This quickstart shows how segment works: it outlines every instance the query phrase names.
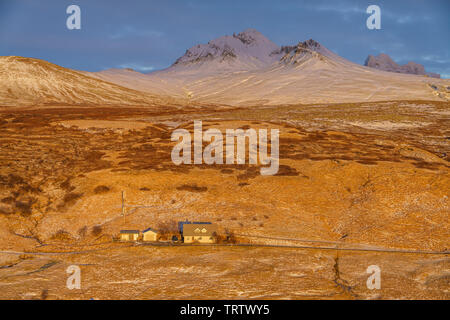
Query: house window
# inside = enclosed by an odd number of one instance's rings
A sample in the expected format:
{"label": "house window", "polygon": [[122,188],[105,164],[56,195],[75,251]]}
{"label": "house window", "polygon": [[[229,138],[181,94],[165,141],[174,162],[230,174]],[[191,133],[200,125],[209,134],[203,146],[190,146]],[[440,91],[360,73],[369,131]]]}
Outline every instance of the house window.
{"label": "house window", "polygon": [[202,233],[206,233],[208,231],[204,228],[200,231],[202,231]]}
{"label": "house window", "polygon": [[196,231],[194,232],[199,233],[200,231],[200,229],[198,228],[194,230]]}

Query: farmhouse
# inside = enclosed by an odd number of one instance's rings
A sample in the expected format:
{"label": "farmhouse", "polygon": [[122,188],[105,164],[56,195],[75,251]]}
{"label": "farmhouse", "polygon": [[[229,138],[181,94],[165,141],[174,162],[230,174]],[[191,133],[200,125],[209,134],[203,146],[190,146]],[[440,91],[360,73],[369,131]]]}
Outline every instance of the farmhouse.
{"label": "farmhouse", "polygon": [[121,230],[120,233],[120,240],[123,241],[137,241],[139,237],[140,233],[140,231],[138,230]]}
{"label": "farmhouse", "polygon": [[143,237],[143,241],[157,241],[158,233],[159,232],[151,228],[148,228],[142,231]]}
{"label": "farmhouse", "polygon": [[201,243],[215,243],[216,239],[217,227],[210,223],[192,223],[186,224],[186,222],[183,226],[183,235],[184,243],[192,243],[196,242]]}

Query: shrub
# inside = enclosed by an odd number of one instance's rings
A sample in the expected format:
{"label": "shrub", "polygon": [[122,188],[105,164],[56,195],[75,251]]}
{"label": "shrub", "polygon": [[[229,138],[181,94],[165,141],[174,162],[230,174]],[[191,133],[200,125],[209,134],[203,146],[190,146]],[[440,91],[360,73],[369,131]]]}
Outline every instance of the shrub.
{"label": "shrub", "polygon": [[169,220],[171,221],[161,222],[158,225],[158,230],[162,236],[163,235],[178,233],[178,225],[176,221],[172,220]]}
{"label": "shrub", "polygon": [[8,182],[7,182],[9,187],[14,187],[16,185],[25,184],[25,182],[23,178],[17,175],[13,174],[9,174],[8,177]]}
{"label": "shrub", "polygon": [[31,215],[32,213],[32,201],[30,200],[26,202],[21,201],[17,201],[15,202],[15,206],[22,216],[27,217]]}
{"label": "shrub", "polygon": [[74,203],[75,203],[76,200],[82,197],[83,194],[81,193],[75,193],[71,192],[66,194],[65,195],[63,199],[64,203],[64,204],[68,204],[70,205]]}
{"label": "shrub", "polygon": [[178,187],[177,186],[177,190],[183,191],[196,192],[205,192],[207,191],[207,187],[201,187],[194,183],[195,184],[185,184]]}
{"label": "shrub", "polygon": [[53,240],[59,240],[64,241],[71,240],[72,237],[71,237],[70,233],[69,233],[62,229],[60,229],[50,238]]}
{"label": "shrub", "polygon": [[92,230],[92,234],[95,236],[99,236],[102,232],[102,227],[99,225],[97,225],[93,227]]}
{"label": "shrub", "polygon": [[88,161],[93,161],[100,160],[105,154],[105,153],[97,151],[89,151],[85,156],[85,160]]}
{"label": "shrub", "polygon": [[226,242],[234,244],[237,243],[237,238],[236,240],[235,234],[227,229],[225,229]]}
{"label": "shrub", "polygon": [[85,226],[83,227],[78,230],[78,234],[80,237],[81,238],[85,238],[87,233],[87,228],[88,230],[87,226]]}
{"label": "shrub", "polygon": [[1,200],[2,203],[11,204],[15,202],[15,198],[11,196],[7,197],[6,197]]}
{"label": "shrub", "polygon": [[218,243],[223,243],[226,239],[223,235],[216,233],[218,232],[213,232],[212,236],[215,238],[217,244]]}
{"label": "shrub", "polygon": [[73,191],[76,188],[72,186],[70,182],[70,178],[67,178],[65,181],[60,184],[60,187],[69,192]]}
{"label": "shrub", "polygon": [[110,188],[106,186],[102,185],[97,186],[94,190],[94,193],[98,194],[105,193],[111,190],[110,189]]}

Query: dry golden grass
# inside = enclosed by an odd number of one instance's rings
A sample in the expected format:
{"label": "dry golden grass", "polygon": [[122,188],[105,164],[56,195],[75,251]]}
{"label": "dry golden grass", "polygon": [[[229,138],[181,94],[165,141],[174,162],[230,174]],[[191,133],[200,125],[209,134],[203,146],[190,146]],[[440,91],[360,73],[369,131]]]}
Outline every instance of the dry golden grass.
{"label": "dry golden grass", "polygon": [[[377,294],[364,289],[367,265],[381,263],[387,271],[386,286],[378,295],[382,298],[448,298],[447,283],[448,261],[447,257],[373,253],[362,254],[346,253],[339,257],[339,276],[352,286],[352,292],[341,291],[336,283],[335,252],[258,248],[129,248],[110,242],[120,229],[143,229],[186,219],[216,222],[224,235],[226,229],[233,232],[243,241],[271,244],[281,241],[256,237],[263,236],[336,242],[344,246],[369,246],[417,250],[448,251],[450,170],[449,105],[440,102],[405,101],[401,102],[290,106],[238,109],[213,108],[173,110],[137,108],[90,108],[70,107],[6,111],[0,112],[0,249],[18,251],[75,251],[94,247],[100,249],[94,253],[27,260],[0,270],[0,281],[8,282],[2,298],[39,298],[46,289],[45,298],[188,298],[180,288],[190,283],[191,274],[207,274],[206,283],[190,298],[377,298]],[[193,131],[193,120],[203,120],[203,128],[280,128],[280,170],[276,176],[262,177],[256,165],[174,165],[171,160],[171,132],[176,126]],[[86,267],[89,288],[81,296],[54,285],[48,286],[42,278],[65,278],[64,266],[81,262],[94,264],[96,268]],[[39,279],[21,273],[39,269],[53,260],[60,262],[39,271]],[[121,215],[121,191],[125,193],[126,204],[143,207],[127,207],[125,219]],[[147,290],[155,276],[165,277],[166,281]],[[32,280],[32,289],[22,279]],[[100,281],[103,273],[108,275],[104,283]]]}

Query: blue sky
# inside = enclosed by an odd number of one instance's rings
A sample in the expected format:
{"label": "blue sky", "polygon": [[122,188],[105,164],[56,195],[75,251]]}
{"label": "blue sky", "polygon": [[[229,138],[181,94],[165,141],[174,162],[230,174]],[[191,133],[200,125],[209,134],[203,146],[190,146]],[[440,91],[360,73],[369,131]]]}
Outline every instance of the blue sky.
{"label": "blue sky", "polygon": [[[199,43],[204,43],[223,35],[237,33],[248,28],[255,28],[279,45],[291,45],[312,38],[349,60],[362,64],[369,54],[387,53],[398,63],[402,64],[413,61],[423,64],[427,71],[440,73],[444,77],[450,78],[450,0],[400,0],[378,1],[345,0],[341,1],[261,0],[221,0],[167,0],[163,1],[141,0],[118,1],[114,0],[0,0],[0,55],[16,55],[44,59],[62,66],[81,70],[96,71],[114,67],[129,67],[144,72],[168,67],[189,48]],[[75,3],[81,7],[81,30],[67,30],[66,25],[66,7]],[[381,7],[381,30],[368,30],[366,26],[366,9],[371,3]]]}

